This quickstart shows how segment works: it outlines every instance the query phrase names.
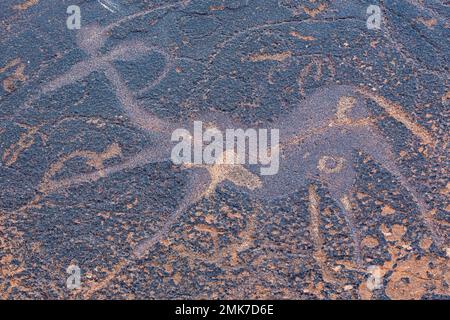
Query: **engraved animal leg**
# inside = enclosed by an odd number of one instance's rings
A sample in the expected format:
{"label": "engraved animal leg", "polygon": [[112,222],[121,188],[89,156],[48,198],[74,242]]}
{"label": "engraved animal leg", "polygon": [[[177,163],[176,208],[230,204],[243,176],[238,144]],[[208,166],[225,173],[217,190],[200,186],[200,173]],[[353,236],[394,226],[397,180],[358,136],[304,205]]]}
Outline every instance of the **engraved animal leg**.
{"label": "engraved animal leg", "polygon": [[318,160],[317,166],[319,173],[320,181],[326,185],[329,191],[341,210],[350,232],[353,241],[355,262],[361,266],[362,262],[360,244],[360,235],[356,220],[356,210],[354,207],[354,201],[352,201],[354,190],[354,185],[356,178],[356,173],[352,166],[352,158],[350,152],[344,155],[338,156],[333,154],[321,156]]}
{"label": "engraved animal leg", "polygon": [[179,204],[177,210],[172,215],[164,224],[155,235],[148,239],[144,240],[136,246],[133,252],[134,256],[141,259],[147,252],[169,232],[171,227],[178,221],[183,213],[192,205],[199,201],[206,193],[211,183],[211,178],[207,169],[203,168],[195,168],[189,169],[189,173],[187,185],[185,187],[185,196]]}

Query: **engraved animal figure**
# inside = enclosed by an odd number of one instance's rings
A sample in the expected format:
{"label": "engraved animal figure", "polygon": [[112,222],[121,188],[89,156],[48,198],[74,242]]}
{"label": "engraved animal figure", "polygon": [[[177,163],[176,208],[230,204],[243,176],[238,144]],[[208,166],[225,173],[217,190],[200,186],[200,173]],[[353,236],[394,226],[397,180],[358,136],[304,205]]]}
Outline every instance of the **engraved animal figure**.
{"label": "engraved animal figure", "polygon": [[[184,169],[189,173],[184,196],[178,204],[177,209],[154,236],[140,243],[134,250],[136,257],[141,257],[168,232],[171,227],[187,209],[209,193],[224,180],[232,181],[239,187],[246,188],[252,196],[268,200],[290,193],[304,185],[309,178],[318,179],[328,187],[334,199],[339,205],[351,231],[354,245],[355,260],[360,263],[359,235],[356,227],[352,197],[356,173],[352,165],[352,151],[359,150],[365,152],[390,172],[413,197],[436,243],[442,243],[441,235],[437,234],[433,221],[426,217],[429,209],[421,196],[403,175],[395,162],[395,158],[391,146],[376,127],[376,118],[371,116],[366,104],[368,100],[374,100],[374,96],[363,90],[350,86],[331,86],[321,88],[300,103],[294,110],[271,121],[257,124],[259,128],[280,128],[280,172],[273,176],[259,176],[249,168],[241,165],[186,165]],[[103,54],[99,53],[112,26],[103,28],[93,25],[79,32],[78,44],[90,56],[87,60],[76,64],[66,73],[51,81],[42,88],[42,95],[57,90],[85,77],[94,71],[100,71],[105,74],[124,111],[135,126],[157,136],[157,143],[120,163],[91,173],[60,180],[47,179],[40,184],[40,192],[49,193],[78,184],[94,181],[123,170],[157,162],[168,161],[172,153],[171,134],[175,128],[193,128],[190,120],[164,120],[146,110],[136,98],[136,94],[129,90],[112,63],[116,60],[128,60],[142,57],[152,52],[157,52],[165,57],[166,64],[160,75],[141,90],[150,90],[159,83],[168,73],[177,59],[164,49],[139,41],[126,42]],[[228,128],[247,128],[241,121],[220,112],[211,111],[201,115],[197,119],[211,124],[220,130]]]}

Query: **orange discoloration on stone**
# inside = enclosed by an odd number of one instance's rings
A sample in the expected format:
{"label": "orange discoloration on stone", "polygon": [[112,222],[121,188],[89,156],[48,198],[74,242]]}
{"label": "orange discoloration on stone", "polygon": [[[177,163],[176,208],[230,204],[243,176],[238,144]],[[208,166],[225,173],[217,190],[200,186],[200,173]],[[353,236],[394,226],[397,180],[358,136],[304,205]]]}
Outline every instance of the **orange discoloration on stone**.
{"label": "orange discoloration on stone", "polygon": [[383,216],[386,216],[391,215],[395,213],[395,209],[394,209],[388,205],[387,205],[383,206],[383,207],[381,211],[381,215]]}
{"label": "orange discoloration on stone", "polygon": [[179,285],[182,279],[182,277],[180,273],[178,272],[176,273],[175,273],[173,277],[172,278],[172,279],[176,285]]}
{"label": "orange discoloration on stone", "polygon": [[423,24],[429,28],[433,28],[437,23],[437,19],[433,18],[429,19],[425,19],[421,17],[416,20]]}
{"label": "orange discoloration on stone", "polygon": [[306,41],[312,41],[316,40],[316,38],[312,36],[307,36],[303,35],[296,31],[291,31],[289,34],[294,37],[301,40]]}
{"label": "orange discoloration on stone", "polygon": [[379,244],[378,240],[376,238],[368,236],[369,237],[365,237],[361,242],[361,246],[363,246],[371,248],[377,247]]}
{"label": "orange discoloration on stone", "polygon": [[383,224],[381,227],[381,230],[386,240],[391,241],[400,241],[407,230],[404,226],[398,224],[394,225],[390,228]]}
{"label": "orange discoloration on stone", "polygon": [[129,203],[126,205],[127,209],[131,209],[135,207],[139,202],[138,198],[137,197],[132,201],[134,202]]}
{"label": "orange discoloration on stone", "polygon": [[14,9],[24,11],[22,10],[26,10],[31,7],[39,3],[39,0],[28,0],[20,4],[13,6]]}
{"label": "orange discoloration on stone", "polygon": [[249,57],[249,60],[252,62],[273,61],[276,61],[281,62],[291,57],[292,55],[293,54],[289,51],[285,51],[287,52],[275,53],[276,54],[260,53],[254,54]]}
{"label": "orange discoloration on stone", "polygon": [[[15,230],[12,235],[7,235],[4,224],[7,217],[6,213],[0,211],[0,250],[3,254],[0,258],[0,299],[5,300],[9,299],[13,290],[18,290],[23,292],[27,292],[31,291],[28,287],[24,286],[22,282],[26,277],[21,272],[26,271],[26,267],[22,260],[18,254],[18,250],[23,240],[23,233]],[[19,265],[12,263],[13,260],[19,261]]]}
{"label": "orange discoloration on stone", "polygon": [[[391,259],[385,262],[380,268],[380,276],[385,277],[389,274],[385,292],[391,299],[399,300],[412,299],[416,300],[420,299],[428,292],[432,292],[436,294],[448,294],[448,290],[446,284],[450,282],[449,263],[448,259],[433,256],[429,254],[422,256],[412,254],[404,248],[409,245],[398,238],[405,230],[398,225],[391,228],[395,230],[396,236],[385,234],[386,240],[395,242],[387,247]],[[359,292],[361,299],[367,300],[372,298],[372,293],[365,281],[360,283],[359,288]],[[421,246],[428,247],[431,245],[431,240],[426,238],[421,241]]]}
{"label": "orange discoloration on stone", "polygon": [[27,80],[27,77],[24,75],[25,65],[26,64],[22,63],[20,58],[17,58],[7,63],[4,67],[0,68],[0,73],[4,73],[7,70],[15,67],[15,68],[14,72],[3,80],[3,87],[7,92],[11,92],[15,90],[16,89],[15,82],[18,81],[23,82]]}
{"label": "orange discoloration on stone", "polygon": [[362,281],[359,286],[358,289],[359,295],[362,300],[371,300],[373,295],[371,290],[367,287],[367,283],[366,281]]}
{"label": "orange discoloration on stone", "polygon": [[[420,299],[426,294],[431,291],[435,294],[448,294],[448,288],[446,287],[450,280],[449,265],[448,258],[443,258],[428,254],[420,256],[413,254],[409,251],[410,244],[401,239],[406,231],[405,227],[397,224],[389,228],[383,224],[381,228],[385,239],[390,242],[387,249],[392,259],[387,261],[381,266],[379,266],[382,278],[388,276],[385,291],[386,295],[395,300],[414,299]],[[359,294],[362,299],[372,299],[372,293],[363,281],[359,287]],[[425,238],[420,241],[420,246],[426,251],[431,245],[433,240]]]}
{"label": "orange discoloration on stone", "polygon": [[434,294],[449,294],[448,290],[443,283],[449,283],[450,280],[449,265],[448,259],[426,256],[420,257],[413,255],[405,260],[397,261],[397,265],[389,279],[386,289],[386,294],[392,299],[398,300],[413,299],[417,300],[422,298],[430,289],[434,288]]}
{"label": "orange discoloration on stone", "polygon": [[323,3],[321,3],[317,8],[309,9],[308,7],[304,6],[303,9],[306,14],[314,18],[319,14],[326,10],[327,9],[327,5]]}
{"label": "orange discoloration on stone", "polygon": [[433,243],[432,239],[428,238],[423,238],[425,239],[421,239],[420,244],[419,242],[420,247],[424,250],[428,250],[432,244]]}
{"label": "orange discoloration on stone", "polygon": [[450,193],[450,182],[448,182],[445,187],[440,190],[440,194],[445,195],[449,195]]}
{"label": "orange discoloration on stone", "polygon": [[9,166],[15,163],[22,152],[30,147],[35,142],[34,137],[38,131],[40,127],[36,126],[37,127],[27,127],[28,131],[20,136],[19,141],[8,148],[4,151],[2,158],[3,163],[7,166]]}
{"label": "orange discoloration on stone", "polygon": [[221,11],[225,9],[226,8],[222,5],[218,6],[210,6],[209,9],[211,11]]}
{"label": "orange discoloration on stone", "polygon": [[216,217],[212,214],[206,214],[204,217],[206,223],[210,224],[215,222],[216,221]]}
{"label": "orange discoloration on stone", "polygon": [[352,205],[350,200],[348,196],[345,196],[340,199],[340,200],[344,207],[347,211],[351,211],[352,209]]}

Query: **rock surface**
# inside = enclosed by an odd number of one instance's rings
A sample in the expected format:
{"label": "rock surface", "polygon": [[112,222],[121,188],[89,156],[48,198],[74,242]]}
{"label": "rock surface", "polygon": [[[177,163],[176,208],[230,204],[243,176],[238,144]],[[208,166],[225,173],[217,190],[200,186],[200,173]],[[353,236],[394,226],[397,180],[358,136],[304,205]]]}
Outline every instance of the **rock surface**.
{"label": "rock surface", "polygon": [[[0,298],[5,299],[434,299],[449,299],[450,218],[448,157],[449,127],[448,47],[450,6],[444,1],[385,0],[380,3],[381,29],[369,29],[367,9],[373,1],[283,0],[192,0],[176,1],[148,0],[70,1],[2,0],[0,4]],[[262,176],[250,166],[179,166],[170,162],[170,133],[177,127],[191,128],[193,120],[209,122],[219,128],[279,128],[282,153],[278,175]],[[81,7],[81,29],[69,30],[66,23],[68,5]],[[78,266],[81,271],[81,288],[67,289],[68,266]]]}

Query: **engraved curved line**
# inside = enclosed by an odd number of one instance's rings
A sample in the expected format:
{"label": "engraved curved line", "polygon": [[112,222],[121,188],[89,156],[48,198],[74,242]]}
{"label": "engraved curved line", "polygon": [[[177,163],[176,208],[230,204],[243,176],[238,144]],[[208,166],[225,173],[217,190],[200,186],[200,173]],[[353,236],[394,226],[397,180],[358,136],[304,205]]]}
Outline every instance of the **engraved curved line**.
{"label": "engraved curved line", "polygon": [[110,52],[102,56],[93,56],[86,61],[80,62],[73,66],[70,71],[52,81],[47,85],[43,87],[43,94],[55,90],[72,83],[87,76],[91,73],[99,70],[103,72],[111,83],[117,97],[121,103],[122,107],[129,117],[131,121],[139,127],[149,131],[160,131],[167,128],[163,121],[156,116],[151,114],[141,107],[135,99],[135,95],[129,90],[112,63],[115,60],[129,60],[150,52],[156,52],[160,53],[165,57],[166,61],[164,68],[158,77],[139,92],[147,91],[161,82],[167,75],[173,65],[173,61],[168,53],[162,49],[154,46],[146,46],[142,41],[134,41],[119,45]]}
{"label": "engraved curved line", "polygon": [[108,25],[104,28],[103,29],[101,33],[105,34],[111,31],[115,28],[124,23],[135,19],[142,16],[161,10],[168,9],[176,7],[180,5],[182,8],[190,4],[191,0],[183,0],[172,4],[168,4],[159,6],[140,12],[127,16],[119,20]]}
{"label": "engraved curved line", "polygon": [[411,117],[411,116],[404,111],[401,106],[383,97],[370,92],[369,90],[362,88],[356,88],[356,91],[377,103],[381,107],[392,117],[401,123],[416,136],[421,140],[423,144],[429,145],[434,148],[435,146],[435,140],[431,134],[424,128],[415,122]]}

